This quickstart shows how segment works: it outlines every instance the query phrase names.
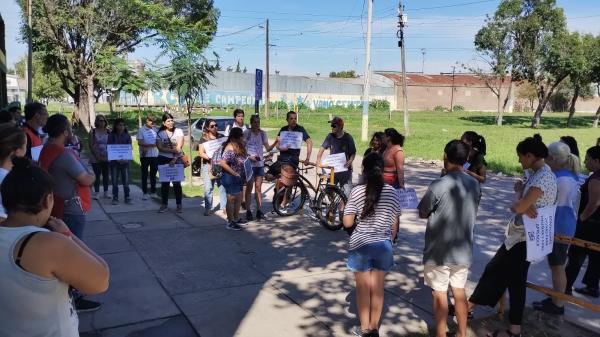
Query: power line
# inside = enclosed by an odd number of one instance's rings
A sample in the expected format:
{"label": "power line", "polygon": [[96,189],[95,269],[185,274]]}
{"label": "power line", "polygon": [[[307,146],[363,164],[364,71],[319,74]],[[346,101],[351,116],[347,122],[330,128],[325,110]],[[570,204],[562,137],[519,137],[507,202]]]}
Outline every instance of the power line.
{"label": "power line", "polygon": [[249,27],[233,32],[225,34],[219,35],[215,35],[215,37],[224,37],[233,35],[238,34],[253,28],[258,26],[260,24],[256,24],[254,25]]}
{"label": "power line", "polygon": [[435,6],[431,7],[413,8],[409,8],[405,10],[407,11],[413,11],[428,10],[435,9],[448,8],[466,6],[476,4],[492,2],[496,2],[499,0],[483,0],[479,1],[475,1],[471,2],[459,3],[447,5]]}

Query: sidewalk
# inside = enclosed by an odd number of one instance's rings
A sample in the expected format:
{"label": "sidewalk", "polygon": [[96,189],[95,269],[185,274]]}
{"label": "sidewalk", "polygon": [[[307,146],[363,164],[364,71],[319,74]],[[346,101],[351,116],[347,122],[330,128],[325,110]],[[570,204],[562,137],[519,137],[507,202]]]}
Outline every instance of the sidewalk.
{"label": "sidewalk", "polygon": [[[345,266],[348,236],[343,232],[332,232],[323,228],[308,216],[281,218],[273,215],[265,222],[252,222],[241,232],[225,230],[225,220],[217,216],[203,217],[200,198],[184,199],[184,214],[174,213],[174,201],[170,202],[171,212],[157,214],[158,203],[141,200],[141,189],[131,185],[134,205],[110,205],[110,200],[94,201],[84,236],[87,243],[104,257],[111,267],[111,285],[107,293],[92,298],[103,302],[103,308],[97,312],[80,315],[80,329],[83,337],[152,336],[252,337],[257,336],[350,336],[349,329],[357,324],[354,279]],[[403,213],[399,244],[395,248],[396,267],[386,278],[385,304],[380,332],[382,336],[427,336],[427,325],[432,325],[431,292],[422,282],[421,257],[425,224],[413,211]],[[471,289],[501,241],[507,216],[507,205],[512,196],[512,179],[493,176],[486,182],[475,235],[476,252],[469,285]],[[422,195],[430,181],[439,174],[439,168],[421,163],[408,163],[407,168],[408,183]],[[600,317],[569,305],[564,319],[587,325],[589,329],[600,330]],[[546,336],[595,336],[559,320],[560,327],[548,330]],[[531,266],[529,280],[542,285],[550,285],[549,270],[544,262]],[[494,316],[493,309],[478,309],[476,316]],[[539,294],[528,291],[527,304],[543,297]],[[525,326],[525,336],[537,336],[539,330]],[[546,323],[557,319],[542,316],[538,320]],[[490,325],[485,321],[476,325]],[[271,200],[271,191],[265,199]]]}

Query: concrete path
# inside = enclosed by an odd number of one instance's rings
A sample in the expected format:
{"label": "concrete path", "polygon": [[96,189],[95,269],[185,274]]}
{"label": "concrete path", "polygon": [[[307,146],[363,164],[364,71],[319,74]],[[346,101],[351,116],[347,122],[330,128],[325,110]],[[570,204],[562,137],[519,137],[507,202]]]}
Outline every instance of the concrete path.
{"label": "concrete path", "polygon": [[[133,205],[110,205],[110,200],[96,201],[88,219],[84,240],[105,258],[111,267],[111,285],[107,293],[91,297],[104,303],[103,308],[96,313],[80,314],[80,330],[85,337],[98,336],[200,336],[204,337],[253,336],[350,336],[349,331],[357,322],[353,275],[345,267],[348,236],[343,232],[331,232],[321,227],[308,215],[283,218],[272,215],[268,221],[250,223],[242,232],[226,231],[224,219],[217,216],[204,217],[200,198],[184,199],[184,214],[177,214],[173,211],[157,214],[158,203],[142,200],[139,188],[132,186]],[[408,211],[403,214],[399,242],[395,247],[396,266],[386,279],[385,306],[382,319],[381,336],[427,336],[427,326],[433,323],[430,290],[423,285],[421,259],[425,222],[417,218],[414,212]],[[508,214],[507,206],[512,198],[512,178],[492,176],[484,186],[484,195],[476,229],[476,249],[469,287],[473,287],[490,258],[501,243]],[[439,175],[439,167],[424,163],[408,163],[406,181],[422,195],[430,181]],[[565,317],[600,332],[600,317],[569,306]],[[544,262],[530,268],[529,279],[539,284],[550,285],[549,270]],[[542,298],[540,294],[529,291],[527,303]],[[493,309],[478,309],[477,315],[493,315]],[[572,336],[593,336],[575,329]]]}

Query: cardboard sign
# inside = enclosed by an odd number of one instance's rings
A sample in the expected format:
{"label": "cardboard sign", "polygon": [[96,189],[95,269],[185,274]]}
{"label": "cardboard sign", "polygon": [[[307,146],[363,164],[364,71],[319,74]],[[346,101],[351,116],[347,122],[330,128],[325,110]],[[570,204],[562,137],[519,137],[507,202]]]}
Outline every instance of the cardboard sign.
{"label": "cardboard sign", "polygon": [[176,164],[172,166],[167,164],[158,166],[159,178],[159,182],[180,182],[185,180],[184,172],[184,168],[182,164]]}
{"label": "cardboard sign", "polygon": [[405,189],[398,189],[397,191],[401,207],[401,209],[405,210],[406,209],[417,209],[419,201],[415,189],[409,188]]}
{"label": "cardboard sign", "polygon": [[42,149],[43,147],[43,145],[39,145],[41,146],[31,147],[31,154],[32,160],[36,162],[39,161],[39,157]]}
{"label": "cardboard sign", "polygon": [[217,139],[202,143],[203,146],[206,154],[211,158],[216,150],[220,148],[223,143],[227,140],[227,137],[222,137]]}
{"label": "cardboard sign", "polygon": [[522,216],[523,220],[526,240],[527,254],[527,261],[534,262],[541,260],[547,255],[552,252],[554,240],[554,228],[556,205],[553,205],[537,209],[537,216],[534,220],[525,215]]}
{"label": "cardboard sign", "polygon": [[303,138],[303,134],[300,132],[286,131],[282,131],[280,134],[280,145],[281,147],[285,147],[289,149],[300,149],[302,144]]}
{"label": "cardboard sign", "polygon": [[252,179],[253,175],[252,161],[250,159],[246,159],[244,162],[244,166],[246,179],[246,182],[248,182]]}
{"label": "cardboard sign", "polygon": [[109,161],[114,160],[133,160],[132,151],[132,144],[107,144],[108,159]]}
{"label": "cardboard sign", "polygon": [[[340,172],[344,172],[349,170],[345,167],[346,161],[346,157],[345,153],[338,153],[336,154],[331,154],[327,156],[321,161],[321,165],[324,166],[329,166],[334,168],[334,174]],[[329,170],[323,169],[324,173],[325,172]]]}

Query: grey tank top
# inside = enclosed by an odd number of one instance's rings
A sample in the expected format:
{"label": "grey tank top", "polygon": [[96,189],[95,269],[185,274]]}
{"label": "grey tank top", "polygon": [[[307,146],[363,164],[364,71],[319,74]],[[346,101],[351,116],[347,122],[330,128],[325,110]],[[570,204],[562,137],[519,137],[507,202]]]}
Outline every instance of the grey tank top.
{"label": "grey tank top", "polygon": [[0,279],[0,337],[20,337],[24,336],[41,337],[78,337],[78,317],[69,294],[69,285],[54,278],[46,278],[28,272],[20,268],[15,262],[14,249],[17,242],[32,232],[48,231],[35,226],[28,226],[16,228],[0,227],[0,270],[2,271]]}

